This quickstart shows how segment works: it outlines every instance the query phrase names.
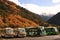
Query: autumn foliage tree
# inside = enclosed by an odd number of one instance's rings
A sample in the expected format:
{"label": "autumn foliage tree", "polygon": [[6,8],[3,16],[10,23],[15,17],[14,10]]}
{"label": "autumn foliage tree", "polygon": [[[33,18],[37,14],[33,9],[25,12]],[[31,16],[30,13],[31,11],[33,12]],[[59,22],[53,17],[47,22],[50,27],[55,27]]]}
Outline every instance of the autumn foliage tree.
{"label": "autumn foliage tree", "polygon": [[28,27],[33,26],[37,26],[39,25],[34,22],[29,20],[27,20],[27,19],[22,17],[19,15],[15,15],[9,14],[11,15],[7,16],[5,20],[6,20],[6,24],[10,25],[14,25],[15,28],[16,26],[19,27],[17,26],[22,27]]}

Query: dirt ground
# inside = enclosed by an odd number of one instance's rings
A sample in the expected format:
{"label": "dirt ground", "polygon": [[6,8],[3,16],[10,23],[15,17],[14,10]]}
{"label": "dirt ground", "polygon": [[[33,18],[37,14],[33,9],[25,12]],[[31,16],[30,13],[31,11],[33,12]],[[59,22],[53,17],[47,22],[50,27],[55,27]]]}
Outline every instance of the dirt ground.
{"label": "dirt ground", "polygon": [[60,36],[58,35],[51,35],[53,36],[48,36],[36,37],[31,37],[19,38],[0,38],[0,40],[60,40]]}

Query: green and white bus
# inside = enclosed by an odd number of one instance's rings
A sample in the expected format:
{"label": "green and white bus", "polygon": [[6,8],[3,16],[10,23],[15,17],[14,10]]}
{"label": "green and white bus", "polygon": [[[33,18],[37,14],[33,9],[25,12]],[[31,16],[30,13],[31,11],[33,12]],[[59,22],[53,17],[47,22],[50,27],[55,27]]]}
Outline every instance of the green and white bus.
{"label": "green and white bus", "polygon": [[42,28],[44,27],[40,28],[42,27],[38,27],[32,28],[34,27],[28,27],[30,28],[25,28],[26,30],[26,35],[29,36],[39,36],[46,35],[46,33],[44,29]]}
{"label": "green and white bus", "polygon": [[59,34],[58,29],[55,27],[45,27],[44,30],[46,31],[46,35],[55,35]]}

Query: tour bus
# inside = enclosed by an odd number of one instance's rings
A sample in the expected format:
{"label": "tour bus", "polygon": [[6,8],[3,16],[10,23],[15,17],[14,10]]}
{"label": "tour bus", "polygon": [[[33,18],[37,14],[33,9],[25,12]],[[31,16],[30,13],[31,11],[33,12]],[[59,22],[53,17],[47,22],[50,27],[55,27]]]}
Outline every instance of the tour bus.
{"label": "tour bus", "polygon": [[2,37],[14,37],[15,36],[14,29],[12,28],[6,28],[4,29],[5,33],[4,31],[4,36]]}
{"label": "tour bus", "polygon": [[46,31],[46,35],[54,35],[59,34],[59,33],[56,27],[45,27],[44,30]]}
{"label": "tour bus", "polygon": [[25,28],[0,28],[0,37],[26,37],[26,35]]}
{"label": "tour bus", "polygon": [[25,28],[16,28],[15,32],[16,31],[15,33],[18,35],[15,36],[20,37],[26,37],[26,33]]}
{"label": "tour bus", "polygon": [[29,36],[33,36],[31,37],[37,36],[41,36],[46,35],[46,33],[44,29],[44,27],[34,27],[36,28],[32,27],[28,27],[24,29],[26,29],[26,35]]}

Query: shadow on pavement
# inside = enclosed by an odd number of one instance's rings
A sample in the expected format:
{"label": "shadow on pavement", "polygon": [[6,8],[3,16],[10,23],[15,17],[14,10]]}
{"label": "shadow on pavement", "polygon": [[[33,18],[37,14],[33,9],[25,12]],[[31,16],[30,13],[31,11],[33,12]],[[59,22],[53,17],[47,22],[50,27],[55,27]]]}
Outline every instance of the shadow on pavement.
{"label": "shadow on pavement", "polygon": [[56,40],[60,40],[60,38],[56,38],[58,39],[53,39]]}
{"label": "shadow on pavement", "polygon": [[11,39],[20,38],[24,38],[22,37],[1,37],[0,39]]}

